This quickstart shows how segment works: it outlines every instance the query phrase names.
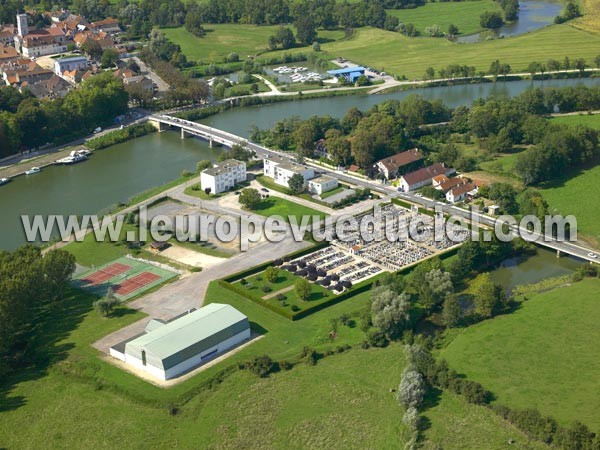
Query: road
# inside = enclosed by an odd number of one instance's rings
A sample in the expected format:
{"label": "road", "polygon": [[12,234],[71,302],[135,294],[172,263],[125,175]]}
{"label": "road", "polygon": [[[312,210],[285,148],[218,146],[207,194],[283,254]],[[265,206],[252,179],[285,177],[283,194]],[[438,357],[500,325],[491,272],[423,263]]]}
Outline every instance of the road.
{"label": "road", "polygon": [[[409,193],[399,192],[393,187],[377,182],[356,177],[309,162],[308,164],[322,172],[332,175],[342,181],[367,188],[428,208],[433,209],[438,206],[443,213],[467,219],[475,218],[483,225],[490,227],[494,227],[496,219],[485,214],[471,212],[450,204],[444,204]],[[254,143],[228,132],[197,123],[162,115],[151,116],[174,126],[184,127],[190,130],[196,129],[200,135],[205,136],[209,135],[226,145],[230,145],[245,141],[249,149],[255,151],[258,157],[283,156],[289,159],[290,155],[270,149]],[[555,239],[550,240],[540,239],[536,243],[542,246],[592,262],[599,262],[594,249],[583,246],[573,242],[560,242]],[[510,231],[524,235],[528,233],[525,228],[512,227]]]}

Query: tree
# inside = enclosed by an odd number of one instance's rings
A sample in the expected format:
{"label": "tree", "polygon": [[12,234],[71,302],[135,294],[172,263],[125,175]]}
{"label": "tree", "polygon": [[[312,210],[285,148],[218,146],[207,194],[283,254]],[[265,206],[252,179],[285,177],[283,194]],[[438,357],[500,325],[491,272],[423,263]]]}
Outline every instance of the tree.
{"label": "tree", "polygon": [[251,210],[255,209],[262,201],[261,196],[257,190],[252,188],[244,188],[241,192],[238,198],[239,203],[246,209]]}
{"label": "tree", "polygon": [[450,295],[444,300],[442,312],[442,320],[444,324],[448,327],[452,327],[456,326],[459,322],[461,318],[462,314],[462,309],[459,302],[458,298],[454,295]]}
{"label": "tree", "polygon": [[448,28],[448,34],[451,38],[452,37],[456,36],[459,32],[459,28],[454,24],[450,24]]}
{"label": "tree", "polygon": [[397,294],[383,286],[380,286],[372,290],[371,299],[371,315],[373,325],[379,328],[389,337],[397,337],[410,325],[411,319],[410,311],[411,311],[410,297],[405,293]]}
{"label": "tree", "polygon": [[416,368],[412,366],[409,366],[404,369],[398,391],[397,399],[406,408],[418,408],[422,403],[425,393],[425,383],[422,375],[418,372]]}
{"label": "tree", "polygon": [[196,173],[199,173],[213,165],[211,161],[206,160],[202,160],[198,162],[196,166]]}
{"label": "tree", "polygon": [[294,286],[294,291],[298,298],[303,301],[308,301],[311,295],[312,290],[312,286],[310,282],[303,278],[299,278],[296,282]]}
{"label": "tree", "polygon": [[320,43],[318,41],[314,41],[312,45],[312,48],[314,52],[320,52],[321,50]]}
{"label": "tree", "polygon": [[101,59],[101,64],[103,68],[108,68],[113,67],[118,60],[118,53],[115,49],[109,48],[108,48],[103,51]]}
{"label": "tree", "polygon": [[475,312],[480,316],[484,318],[489,318],[491,317],[500,310],[504,302],[504,292],[502,287],[492,281],[489,273],[485,273],[480,275],[479,275],[475,281],[475,294],[474,298],[475,308]]}
{"label": "tree", "polygon": [[596,66],[596,68],[600,69],[600,55],[598,55],[594,58],[594,62]]}
{"label": "tree", "polygon": [[289,187],[292,193],[295,195],[302,193],[304,190],[304,185],[305,181],[304,178],[302,174],[296,173],[289,179],[288,184]]}
{"label": "tree", "polygon": [[350,143],[340,130],[332,128],[325,133],[325,148],[335,165],[346,167],[351,158],[350,147]]}
{"label": "tree", "polygon": [[561,65],[560,62],[555,59],[549,59],[547,63],[547,67],[549,71],[554,72],[556,72],[560,70],[561,69]]}
{"label": "tree", "polygon": [[308,45],[316,41],[317,35],[315,24],[312,18],[309,15],[305,14],[300,16],[295,20],[294,25],[296,29],[296,36],[298,41],[303,44]]}
{"label": "tree", "polygon": [[447,296],[453,293],[454,289],[450,274],[438,268],[435,268],[425,274],[424,281],[419,292],[421,301],[426,308],[431,308],[444,302]]}
{"label": "tree", "polygon": [[187,11],[185,18],[184,25],[186,30],[196,36],[201,37],[205,35],[205,31],[202,25],[203,20],[201,6],[197,3],[193,2],[188,4]]}
{"label": "tree", "polygon": [[318,131],[315,125],[312,121],[303,121],[301,125],[293,132],[293,139],[296,147],[296,151],[303,156],[311,157],[314,153],[315,145],[318,135]]}
{"label": "tree", "polygon": [[585,59],[581,58],[579,58],[575,60],[574,65],[575,68],[580,71],[581,75],[584,72],[587,66]]}
{"label": "tree", "polygon": [[294,47],[296,40],[292,31],[289,27],[280,27],[275,36],[276,42],[281,45],[283,49],[288,49]]}
{"label": "tree", "polygon": [[113,292],[112,288],[109,288],[107,292],[105,297],[101,299],[94,302],[94,307],[101,315],[105,317],[109,316],[120,302],[115,296]]}
{"label": "tree", "polygon": [[433,67],[428,67],[425,72],[424,78],[427,80],[433,80],[435,77],[435,71]]}
{"label": "tree", "polygon": [[540,69],[540,65],[538,62],[534,61],[528,64],[528,71],[532,76],[533,77]]}
{"label": "tree", "polygon": [[499,12],[492,12],[486,11],[480,15],[480,24],[483,28],[494,29],[500,28],[504,23],[502,16]]}
{"label": "tree", "polygon": [[265,277],[268,281],[272,283],[276,282],[276,281],[278,277],[278,268],[277,268],[273,266],[269,266],[265,271]]}
{"label": "tree", "polygon": [[97,61],[102,55],[102,49],[99,43],[95,40],[91,38],[87,38],[81,46],[81,50],[91,58]]}
{"label": "tree", "polygon": [[59,300],[63,298],[64,289],[68,286],[76,267],[75,258],[71,253],[58,249],[47,252],[43,259],[43,269],[49,288],[51,294],[54,298]]}

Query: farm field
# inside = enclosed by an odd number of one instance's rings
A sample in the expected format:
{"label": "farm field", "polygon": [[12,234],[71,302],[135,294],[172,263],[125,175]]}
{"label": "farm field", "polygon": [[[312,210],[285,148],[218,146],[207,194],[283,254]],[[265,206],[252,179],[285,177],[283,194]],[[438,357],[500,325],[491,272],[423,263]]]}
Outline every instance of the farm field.
{"label": "farm field", "polygon": [[563,124],[575,126],[579,125],[589,127],[595,129],[600,130],[600,115],[597,114],[593,115],[589,115],[584,115],[561,116],[550,119],[550,123]]}
{"label": "farm field", "polygon": [[453,24],[457,26],[461,35],[472,34],[483,30],[480,24],[480,16],[483,12],[490,11],[502,11],[498,4],[491,0],[476,0],[457,3],[453,2],[443,3],[427,3],[423,6],[417,8],[411,9],[387,10],[387,13],[398,18],[403,24],[413,23],[418,31],[423,34],[427,27],[435,25],[439,26],[442,32],[447,32],[449,25]]}
{"label": "farm field", "polygon": [[[551,211],[555,209],[564,215],[569,214],[573,214],[577,218],[578,230],[580,234],[588,236],[593,241],[597,241],[600,237],[600,185],[597,183],[600,178],[600,165],[590,169],[586,169],[568,179],[559,181],[546,186],[540,191],[550,206]],[[574,201],[584,199],[586,201]]]}
{"label": "farm field", "polygon": [[572,59],[583,58],[590,64],[597,55],[600,44],[600,35],[596,36],[568,25],[553,25],[531,33],[515,37],[470,44],[455,44],[443,39],[423,38],[409,38],[397,33],[367,27],[356,30],[355,34],[351,39],[324,44],[321,48],[333,57],[341,56],[358,63],[370,66],[412,79],[421,79],[426,69],[431,66],[438,70],[452,64],[475,66],[478,71],[488,71],[491,63],[497,59],[504,63],[510,64],[513,72],[524,72],[531,61],[545,62],[551,58],[562,60],[566,55]]}
{"label": "farm field", "polygon": [[442,353],[451,367],[471,379],[481,383],[496,396],[497,402],[519,409],[536,408],[543,414],[552,416],[564,425],[569,425],[575,420],[581,421],[595,431],[600,430],[600,418],[597,413],[600,406],[600,380],[596,375],[600,369],[600,348],[587,343],[597,341],[600,337],[597,324],[600,319],[600,305],[597,300],[600,279],[586,279],[578,283],[532,296],[515,312],[480,323],[463,330]]}

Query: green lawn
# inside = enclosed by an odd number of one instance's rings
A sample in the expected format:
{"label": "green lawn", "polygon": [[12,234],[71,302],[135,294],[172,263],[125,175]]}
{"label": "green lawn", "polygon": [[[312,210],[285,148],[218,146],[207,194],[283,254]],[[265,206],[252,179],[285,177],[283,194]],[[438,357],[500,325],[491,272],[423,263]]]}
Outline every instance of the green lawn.
{"label": "green lawn", "polygon": [[600,115],[596,114],[594,115],[590,115],[586,114],[586,115],[561,116],[550,119],[551,123],[572,125],[573,126],[579,125],[589,127],[600,131]]}
{"label": "green lawn", "polygon": [[518,158],[521,151],[509,154],[504,154],[498,155],[491,160],[479,163],[479,167],[483,170],[488,172],[511,177],[515,177],[516,175],[514,169],[516,163]]}
{"label": "green lawn", "polygon": [[600,431],[600,417],[598,413],[600,402],[600,346],[594,344],[600,340],[600,304],[598,300],[600,279],[587,279],[569,287],[565,287],[532,296],[514,313],[486,321],[463,330],[442,353],[452,368],[474,380],[481,383],[497,397],[497,401],[515,408],[536,408],[543,414],[553,416],[563,424],[569,425],[575,420],[579,420],[591,427],[594,431]]}
{"label": "green lawn", "polygon": [[540,191],[550,206],[551,212],[554,208],[563,215],[572,214],[577,218],[578,230],[579,233],[590,237],[592,241],[600,239],[600,182],[600,165],[590,169],[584,170],[579,174],[567,179],[552,184]]}
{"label": "green lawn", "polygon": [[486,11],[501,11],[500,5],[492,0],[472,0],[474,1],[438,3],[427,3],[423,6],[413,9],[387,10],[387,13],[396,17],[404,24],[413,23],[418,31],[423,34],[426,27],[437,25],[443,32],[447,32],[450,24],[456,25],[461,35],[472,34],[483,30],[480,24],[480,15]]}
{"label": "green lawn", "polygon": [[409,38],[397,33],[371,28],[357,29],[352,39],[323,44],[321,49],[333,56],[342,56],[355,62],[381,69],[399,75],[403,74],[410,79],[421,79],[427,67],[433,67],[438,70],[452,64],[475,66],[477,70],[488,71],[491,63],[496,59],[511,65],[513,72],[525,71],[530,61],[546,62],[550,57],[561,61],[566,55],[572,59],[583,58],[590,63],[597,56],[600,45],[600,36],[576,29],[567,24],[550,26],[534,32],[515,37],[470,44],[456,44],[443,39],[419,38]]}
{"label": "green lawn", "polygon": [[327,216],[327,214],[283,198],[271,196],[261,202],[260,206],[259,206],[252,211],[265,217],[276,215],[283,216],[288,221],[288,216],[295,216],[298,224],[300,224],[303,216],[319,216],[322,220]]}

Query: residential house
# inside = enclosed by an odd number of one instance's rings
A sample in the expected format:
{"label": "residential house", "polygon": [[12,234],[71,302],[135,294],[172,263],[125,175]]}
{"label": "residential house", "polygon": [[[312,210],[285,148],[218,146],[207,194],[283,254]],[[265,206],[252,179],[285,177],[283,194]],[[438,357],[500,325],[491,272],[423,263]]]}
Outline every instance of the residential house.
{"label": "residential house", "polygon": [[448,180],[442,183],[435,188],[445,193],[446,193],[452,189],[467,183],[470,182],[466,179],[462,178],[449,178]]}
{"label": "residential house", "polygon": [[121,30],[118,19],[113,18],[107,18],[100,21],[90,23],[89,28],[90,29],[95,32],[103,32],[111,34],[114,33],[119,33]]}
{"label": "residential house", "polygon": [[308,191],[314,194],[320,195],[324,193],[332,190],[337,188],[339,184],[338,179],[333,177],[327,176],[319,176],[321,177],[314,178],[308,181]]}
{"label": "residential house", "polygon": [[273,159],[264,159],[264,175],[273,179],[278,184],[289,188],[289,181],[292,176],[296,174],[299,174],[303,176],[306,188],[309,179],[315,178],[314,170],[307,166],[291,162],[281,157],[274,157]]}
{"label": "residential house", "polygon": [[421,152],[416,148],[398,153],[376,162],[375,167],[387,180],[392,179],[417,168],[422,164],[423,156]]}
{"label": "residential house", "polygon": [[471,183],[466,183],[454,188],[450,190],[446,194],[446,200],[451,203],[455,203],[467,199],[467,198],[472,199],[477,193],[478,187]]}
{"label": "residential house", "polygon": [[201,186],[203,190],[209,188],[211,193],[216,194],[230,190],[238,183],[246,181],[246,165],[244,162],[233,159],[229,159],[216,164],[211,168],[204,169],[201,173]]}
{"label": "residential house", "polygon": [[0,44],[0,65],[11,62],[17,61],[20,57],[16,49],[12,46],[7,45],[3,44]]}
{"label": "residential house", "polygon": [[10,45],[14,43],[14,30],[7,29],[3,29],[0,33],[0,43],[4,45]]}
{"label": "residential house", "polygon": [[407,192],[412,191],[431,184],[432,182],[432,178],[439,175],[443,175],[448,176],[454,173],[456,169],[450,168],[446,168],[443,163],[437,163],[430,166],[402,175],[400,178],[399,186],[402,191]]}
{"label": "residential house", "polygon": [[20,90],[27,89],[37,98],[51,98],[64,97],[69,91],[71,87],[67,81],[56,75],[54,75],[50,78],[33,84],[23,83]]}
{"label": "residential house", "polygon": [[2,65],[0,68],[4,82],[8,85],[13,85],[20,86],[23,82],[27,82],[30,85],[38,82],[47,80],[54,75],[52,71],[41,67],[36,62],[26,58],[21,58],[16,61],[10,62]]}
{"label": "residential house", "polygon": [[449,178],[442,174],[443,175],[439,175],[432,178],[432,187],[437,188],[443,183],[448,181],[450,179]]}
{"label": "residential house", "polygon": [[68,40],[62,30],[59,27],[53,26],[45,29],[28,31],[27,27],[22,31],[28,33],[23,35],[18,34],[14,37],[15,47],[23,56],[32,58],[47,55],[63,53],[67,51]]}

